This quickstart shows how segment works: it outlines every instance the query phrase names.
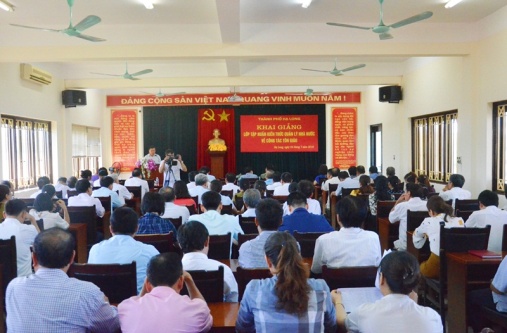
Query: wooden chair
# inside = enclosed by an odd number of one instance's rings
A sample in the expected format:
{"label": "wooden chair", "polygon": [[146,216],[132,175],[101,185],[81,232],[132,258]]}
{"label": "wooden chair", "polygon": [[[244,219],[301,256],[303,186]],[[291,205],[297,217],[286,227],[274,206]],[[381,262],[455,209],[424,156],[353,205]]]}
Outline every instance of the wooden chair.
{"label": "wooden chair", "polygon": [[223,190],[219,193],[222,195],[227,196],[232,200],[233,194],[233,190]]}
{"label": "wooden chair", "polygon": [[273,197],[274,190],[266,190],[266,197],[269,198]]}
{"label": "wooden chair", "polygon": [[[7,286],[11,280],[17,277],[17,254],[16,247],[15,236],[12,236],[8,239],[4,240],[0,239],[0,265],[3,267],[0,271],[2,279],[2,284],[0,284],[1,290],[5,296],[5,293]],[[3,316],[3,312],[1,312],[0,316]],[[0,302],[3,304],[3,298]]]}
{"label": "wooden chair", "polygon": [[31,207],[35,206],[34,205],[35,198],[20,198],[20,200],[21,200],[27,205],[25,206]]}
{"label": "wooden chair", "polygon": [[399,222],[392,224],[388,221],[389,213],[394,206],[395,201],[377,201],[377,216],[376,214],[377,221],[377,228],[381,244],[381,249],[383,250],[392,248],[395,240],[397,240],[399,235]]}
{"label": "wooden chair", "polygon": [[407,231],[413,231],[418,227],[419,227],[425,218],[429,217],[429,215],[428,211],[412,211],[408,210],[407,213]]}
{"label": "wooden chair", "polygon": [[196,207],[198,207],[197,209],[199,212],[200,214],[200,207],[199,209],[200,205],[198,201],[199,196],[198,198],[198,196],[192,196],[194,197],[190,197],[194,200]]}
{"label": "wooden chair", "polygon": [[494,329],[495,329],[494,332],[507,332],[507,314],[505,313],[499,312],[495,310],[497,309],[492,309],[485,306],[481,306],[481,312],[482,316],[487,322],[491,323]]}
{"label": "wooden chair", "polygon": [[76,190],[69,189],[67,192],[67,198],[69,198],[73,196],[77,196],[78,194]]}
{"label": "wooden chair", "polygon": [[280,204],[284,204],[287,200],[288,196],[272,196],[272,199],[277,200]]}
{"label": "wooden chair", "polygon": [[238,265],[236,272],[235,277],[238,284],[238,301],[241,301],[243,295],[247,285],[251,280],[256,279],[263,279],[270,278],[272,275],[268,268],[243,268]]}
{"label": "wooden chair", "polygon": [[174,252],[182,256],[182,251],[180,247],[177,242],[175,242],[173,233],[171,232],[165,234],[141,234],[143,235],[136,234],[134,237],[135,240],[148,244],[152,245],[161,253]]}
{"label": "wooden chair", "polygon": [[75,249],[76,253],[75,258],[75,262],[82,263],[86,263],[88,258],[87,237],[87,224],[83,223],[71,223],[68,230],[71,232],[74,237],[75,241]]}
{"label": "wooden chair", "polygon": [[[6,325],[5,318],[6,320],[5,309],[5,304],[4,306],[5,300],[5,296],[4,289],[0,287],[0,333],[5,333],[6,331]],[[3,277],[1,273],[0,276],[0,286],[3,286]],[[4,265],[0,264],[0,272],[3,272],[3,266]]]}
{"label": "wooden chair", "polygon": [[255,218],[253,217],[244,217],[241,215],[239,215],[239,223],[242,229],[245,234],[257,234],[258,236],[259,232],[258,229],[255,223]]}
{"label": "wooden chair", "polygon": [[400,192],[400,193],[404,191],[405,185],[404,187],[405,183],[403,182],[401,182],[397,184],[396,185],[394,188],[395,193],[396,192]]}
{"label": "wooden chair", "polygon": [[93,186],[92,189],[93,191],[96,190],[100,189],[101,186]]}
{"label": "wooden chair", "polygon": [[230,259],[231,253],[231,233],[224,235],[210,235],[209,246],[208,258],[217,260],[224,259]]}
{"label": "wooden chair", "polygon": [[468,210],[464,210],[456,209],[455,214],[458,217],[460,217],[466,222],[470,216],[474,211]]}
{"label": "wooden chair", "polygon": [[504,224],[503,228],[502,243],[502,251],[507,251],[507,224]]}
{"label": "wooden chair", "polygon": [[228,205],[223,205],[221,210],[220,213],[222,215],[233,215],[232,204]]}
{"label": "wooden chair", "polygon": [[244,202],[242,197],[235,197],[235,201],[233,202],[237,210],[240,211],[242,210],[244,206]]}
{"label": "wooden chair", "polygon": [[194,205],[187,205],[185,206],[189,211],[190,215],[194,215],[197,214],[197,210]]}
{"label": "wooden chair", "polygon": [[129,297],[137,295],[136,262],[129,264],[72,264],[67,273],[69,277],[73,277],[85,281],[91,282],[98,286],[101,290],[108,298],[110,303],[114,304],[118,304]]}
{"label": "wooden chair", "polygon": [[313,258],[315,248],[315,244],[318,237],[326,233],[320,232],[315,232],[301,233],[297,231],[294,231],[293,236],[298,242],[300,246],[301,252],[301,256],[304,258]]}
{"label": "wooden chair", "polygon": [[420,263],[428,259],[430,255],[429,241],[426,241],[424,245],[421,249],[416,249],[413,243],[411,234],[415,231],[415,229],[419,227],[425,218],[429,217],[428,211],[413,211],[407,210],[407,251],[415,255]]}
{"label": "wooden chair", "polygon": [[424,304],[433,306],[440,314],[445,328],[445,317],[446,311],[445,300],[447,292],[447,259],[446,254],[449,252],[466,252],[470,250],[486,250],[488,245],[490,230],[489,224],[484,228],[445,228],[444,222],[441,222],[440,229],[440,274],[439,280],[424,278],[423,297],[422,297]]}
{"label": "wooden chair", "polygon": [[470,211],[476,211],[480,209],[479,206],[479,201],[478,199],[474,199],[464,200],[456,199],[455,202],[454,206],[455,210]]}
{"label": "wooden chair", "polygon": [[175,227],[178,230],[182,224],[182,216],[181,216],[177,218],[164,218],[164,220],[170,221]]}
{"label": "wooden chair", "polygon": [[247,233],[249,234],[238,234],[238,248],[242,246],[241,245],[247,241],[251,240],[257,237],[259,235],[257,234]]}
{"label": "wooden chair", "polygon": [[105,210],[104,216],[100,218],[101,217],[97,217],[97,225],[98,231],[102,232],[104,236],[104,239],[108,239],[112,236],[110,230],[109,225],[110,227],[110,219],[112,211],[112,206],[111,197],[109,196],[107,197],[97,197],[100,201]]}
{"label": "wooden chair", "polygon": [[137,198],[141,199],[142,193],[141,186],[126,186],[127,190],[133,194],[133,198]]}
{"label": "wooden chair", "polygon": [[118,180],[119,184],[124,186],[125,184],[126,179],[120,179]]}
{"label": "wooden chair", "polygon": [[435,195],[439,195],[439,193],[437,192],[431,192],[433,193],[428,193],[427,195],[427,199],[428,199],[433,196]]}
{"label": "wooden chair", "polygon": [[[217,271],[207,271],[201,270],[187,271],[191,276],[197,287],[203,296],[206,302],[210,303],[213,302],[223,302],[224,298],[224,270],[223,266],[220,266]],[[184,295],[188,295],[188,292],[185,285],[180,293]]]}
{"label": "wooden chair", "polygon": [[360,188],[342,188],[341,195],[342,197],[349,196],[352,191],[354,190],[358,190]]}
{"label": "wooden chair", "polygon": [[63,196],[63,192],[61,191],[55,191],[55,195],[58,199],[62,199]]}
{"label": "wooden chair", "polygon": [[67,207],[69,215],[71,224],[78,223],[85,223],[87,226],[87,239],[88,245],[94,245],[97,241],[97,217],[95,209],[95,206],[79,207],[72,207]]}
{"label": "wooden chair", "polygon": [[97,197],[100,201],[106,212],[111,212],[112,207],[111,198],[112,197],[109,196],[105,197]]}
{"label": "wooden chair", "polygon": [[357,266],[351,267],[331,268],[324,265],[322,268],[322,279],[324,279],[328,285],[330,289],[357,287],[374,287],[378,269],[376,266]]}

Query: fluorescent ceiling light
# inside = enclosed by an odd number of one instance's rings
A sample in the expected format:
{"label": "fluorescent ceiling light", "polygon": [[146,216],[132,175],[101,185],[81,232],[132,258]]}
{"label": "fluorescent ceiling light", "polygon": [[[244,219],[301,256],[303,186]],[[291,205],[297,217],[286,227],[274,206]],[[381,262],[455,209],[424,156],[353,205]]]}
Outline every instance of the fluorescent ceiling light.
{"label": "fluorescent ceiling light", "polygon": [[461,2],[463,0],[450,0],[445,4],[445,8],[451,8]]}
{"label": "fluorescent ceiling light", "polygon": [[309,6],[312,2],[312,0],[303,0],[302,5],[303,8],[308,8]]}
{"label": "fluorescent ceiling light", "polygon": [[0,9],[2,9],[6,11],[14,11],[14,9],[13,5],[9,3],[6,1],[0,0]]}
{"label": "fluorescent ceiling light", "polygon": [[154,8],[153,3],[149,0],[142,0],[142,2],[146,9],[152,9]]}

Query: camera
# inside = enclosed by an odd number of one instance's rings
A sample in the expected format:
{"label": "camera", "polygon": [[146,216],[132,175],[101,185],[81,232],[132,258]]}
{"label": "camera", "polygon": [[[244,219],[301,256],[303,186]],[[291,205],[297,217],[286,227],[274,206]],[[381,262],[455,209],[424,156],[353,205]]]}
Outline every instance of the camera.
{"label": "camera", "polygon": [[172,158],[171,157],[168,161],[167,159],[165,163],[170,166],[176,166],[178,164],[177,160],[176,160]]}

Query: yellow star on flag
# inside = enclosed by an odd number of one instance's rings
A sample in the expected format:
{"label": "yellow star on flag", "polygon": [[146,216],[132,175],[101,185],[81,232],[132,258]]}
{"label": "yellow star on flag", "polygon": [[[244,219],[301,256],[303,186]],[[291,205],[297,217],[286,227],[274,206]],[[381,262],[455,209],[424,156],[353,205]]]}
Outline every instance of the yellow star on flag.
{"label": "yellow star on flag", "polygon": [[227,114],[224,109],[223,111],[220,115],[219,113],[220,118],[220,122],[225,121],[229,122],[228,121],[228,117],[231,115],[229,114]]}

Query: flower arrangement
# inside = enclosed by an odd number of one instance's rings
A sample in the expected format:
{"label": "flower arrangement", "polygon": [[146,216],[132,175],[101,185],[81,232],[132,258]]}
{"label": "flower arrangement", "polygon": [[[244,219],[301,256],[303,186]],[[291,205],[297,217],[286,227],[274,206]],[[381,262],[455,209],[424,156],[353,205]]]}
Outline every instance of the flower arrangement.
{"label": "flower arrangement", "polygon": [[151,172],[157,170],[157,167],[155,163],[152,159],[140,158],[135,164],[135,168],[140,168],[144,178],[150,178],[151,174]]}

